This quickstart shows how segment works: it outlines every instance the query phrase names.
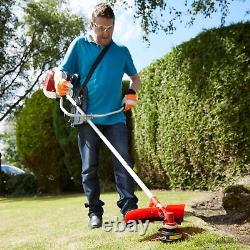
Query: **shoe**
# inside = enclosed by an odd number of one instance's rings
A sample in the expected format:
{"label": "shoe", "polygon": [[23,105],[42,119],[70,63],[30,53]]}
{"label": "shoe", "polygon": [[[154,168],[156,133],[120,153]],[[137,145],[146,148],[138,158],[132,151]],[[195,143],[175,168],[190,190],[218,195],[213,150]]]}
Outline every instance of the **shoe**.
{"label": "shoe", "polygon": [[96,215],[92,215],[89,220],[89,222],[88,226],[93,229],[94,228],[100,228],[102,225],[102,217]]}
{"label": "shoe", "polygon": [[135,208],[132,208],[128,209],[123,213],[122,214],[124,219],[126,214],[126,213],[133,210],[138,209],[137,205]]}

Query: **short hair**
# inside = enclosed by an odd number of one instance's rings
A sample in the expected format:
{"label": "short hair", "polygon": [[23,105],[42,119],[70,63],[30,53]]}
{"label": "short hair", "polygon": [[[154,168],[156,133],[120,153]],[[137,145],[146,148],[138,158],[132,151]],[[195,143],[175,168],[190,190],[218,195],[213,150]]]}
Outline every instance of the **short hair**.
{"label": "short hair", "polygon": [[92,19],[93,21],[96,17],[100,17],[109,18],[115,20],[115,16],[113,10],[108,4],[100,3],[96,5],[94,10],[92,14]]}

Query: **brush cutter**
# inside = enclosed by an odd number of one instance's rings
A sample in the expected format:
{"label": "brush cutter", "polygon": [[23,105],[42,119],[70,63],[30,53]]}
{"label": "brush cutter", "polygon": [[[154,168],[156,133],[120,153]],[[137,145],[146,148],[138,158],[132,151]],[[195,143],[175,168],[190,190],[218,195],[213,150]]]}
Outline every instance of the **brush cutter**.
{"label": "brush cutter", "polygon": [[[116,111],[101,115],[94,115],[92,114],[88,115],[84,113],[71,96],[67,95],[66,97],[77,110],[80,114],[99,136],[102,140],[116,157],[119,161],[145,193],[148,197],[150,201],[148,208],[143,208],[131,210],[126,213],[124,219],[127,224],[131,221],[144,221],[148,220],[153,221],[157,221],[162,220],[164,225],[164,229],[160,229],[160,233],[165,237],[165,241],[173,241],[182,239],[182,234],[180,230],[176,230],[177,228],[177,224],[181,224],[182,220],[183,222],[185,204],[166,205],[162,205],[159,201],[146,186],[138,176],[127,163],[113,146],[107,139],[90,119],[94,117],[100,117],[114,114],[115,113],[120,112],[124,109],[122,108]],[[63,106],[63,97],[60,100],[60,107],[63,112],[67,115],[72,117],[76,115],[68,112]]]}
{"label": "brush cutter", "polygon": [[[126,213],[124,217],[125,222],[128,223],[131,221],[147,221],[145,220],[154,221],[163,221],[164,228],[161,228],[159,231],[161,235],[161,240],[168,242],[169,241],[174,241],[182,239],[182,232],[177,228],[177,224],[181,224],[182,220],[183,222],[185,204],[174,204],[162,205],[156,197],[152,193],[132,169],[108,140],[91,120],[91,118],[97,117],[101,117],[114,114],[123,111],[123,107],[116,111],[105,114],[86,114],[77,104],[73,98],[69,95],[65,96],[70,102],[77,110],[78,114],[73,114],[67,111],[63,106],[63,97],[60,98],[60,108],[67,116],[71,117],[80,116],[89,124],[102,140],[110,150],[116,157],[122,165],[128,172],[134,180],[141,188],[148,197],[150,201],[148,208],[143,208],[131,210]],[[51,91],[55,92],[55,88]]]}

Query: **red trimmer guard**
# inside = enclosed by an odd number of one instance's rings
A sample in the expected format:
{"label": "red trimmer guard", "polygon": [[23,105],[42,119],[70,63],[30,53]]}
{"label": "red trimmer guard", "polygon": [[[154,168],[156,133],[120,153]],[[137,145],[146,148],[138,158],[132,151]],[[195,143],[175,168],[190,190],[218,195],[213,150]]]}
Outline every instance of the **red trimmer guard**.
{"label": "red trimmer guard", "polygon": [[124,219],[127,224],[130,221],[140,221],[138,220],[145,221],[147,220],[152,221],[163,221],[165,220],[163,210],[165,210],[165,212],[173,212],[175,221],[179,224],[183,221],[185,204],[174,204],[172,205],[167,205],[162,208],[153,207],[137,209],[128,211],[125,215]]}

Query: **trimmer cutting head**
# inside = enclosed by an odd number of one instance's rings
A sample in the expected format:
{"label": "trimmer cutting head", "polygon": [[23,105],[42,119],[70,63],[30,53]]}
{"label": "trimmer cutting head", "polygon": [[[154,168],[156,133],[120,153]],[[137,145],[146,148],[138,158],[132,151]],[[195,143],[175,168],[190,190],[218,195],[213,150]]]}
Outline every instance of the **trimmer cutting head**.
{"label": "trimmer cutting head", "polygon": [[163,228],[159,229],[159,237],[156,239],[166,242],[171,242],[178,241],[183,239],[183,235],[181,230],[177,227],[183,220],[184,216],[184,212],[185,204],[178,204],[162,206],[155,197],[154,199],[150,201],[150,207],[146,208],[142,208],[128,211],[125,215],[124,219],[127,224],[130,221],[163,221]]}
{"label": "trimmer cutting head", "polygon": [[179,224],[183,221],[185,204],[176,204],[174,205],[167,205],[160,208],[156,207],[154,207],[142,208],[128,211],[125,215],[124,219],[126,223],[131,220],[138,221],[147,221],[145,220],[154,221],[163,221],[167,223],[168,222],[167,213],[173,213],[174,221]]}
{"label": "trimmer cutting head", "polygon": [[163,242],[173,242],[183,240],[183,235],[182,231],[178,228],[171,230],[169,230],[165,228],[161,228],[157,231],[159,232],[159,237],[158,235],[157,239]]}

